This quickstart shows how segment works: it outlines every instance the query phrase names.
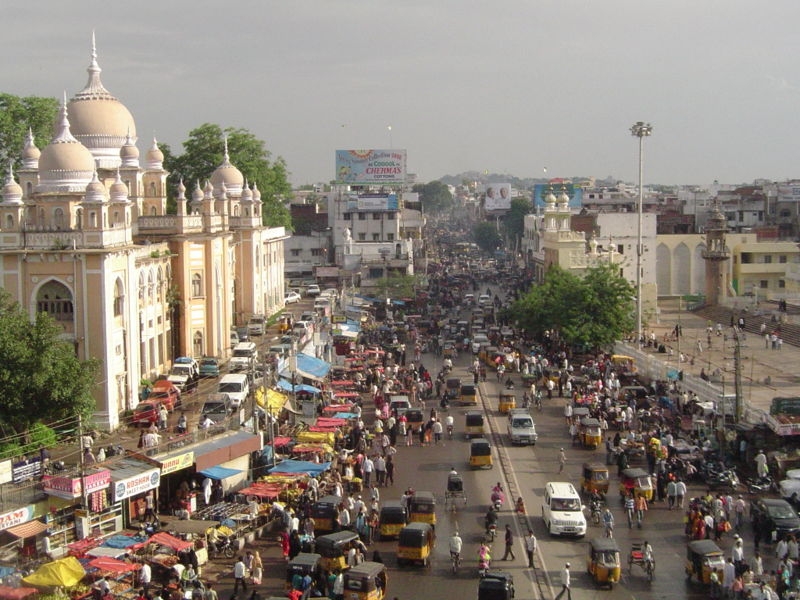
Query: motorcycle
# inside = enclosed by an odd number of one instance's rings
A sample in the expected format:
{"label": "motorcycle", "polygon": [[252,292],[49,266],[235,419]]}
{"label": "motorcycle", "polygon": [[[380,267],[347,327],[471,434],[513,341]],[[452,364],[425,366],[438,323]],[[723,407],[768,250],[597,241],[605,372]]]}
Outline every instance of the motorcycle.
{"label": "motorcycle", "polygon": [[491,500],[492,504],[495,511],[499,512],[501,509],[505,499],[504,493],[501,486],[496,486],[492,489]]}
{"label": "motorcycle", "polygon": [[487,552],[483,554],[479,554],[479,562],[478,566],[479,570],[479,574],[482,578],[487,574],[490,568],[491,564],[491,558],[487,550]]}
{"label": "motorcycle", "polygon": [[749,493],[756,494],[765,493],[771,491],[775,491],[776,485],[773,479],[769,476],[762,477],[749,478],[746,482]]}
{"label": "motorcycle", "polygon": [[226,536],[218,540],[212,547],[213,550],[216,556],[223,556],[228,559],[233,558],[235,553],[235,549],[231,541],[230,537]]}
{"label": "motorcycle", "polygon": [[590,505],[590,517],[592,521],[595,525],[599,525],[601,520],[603,506],[601,501],[597,500],[593,500]]}
{"label": "motorcycle", "polygon": [[448,439],[451,440],[453,439],[454,426],[452,425],[447,425],[447,431]]}
{"label": "motorcycle", "polygon": [[514,388],[514,384],[513,380],[509,377],[505,382],[505,389],[509,390],[513,390]]}
{"label": "motorcycle", "polygon": [[739,484],[739,479],[734,469],[728,468],[723,463],[715,462],[704,463],[702,471],[702,478],[707,486],[713,488],[724,488],[735,489]]}

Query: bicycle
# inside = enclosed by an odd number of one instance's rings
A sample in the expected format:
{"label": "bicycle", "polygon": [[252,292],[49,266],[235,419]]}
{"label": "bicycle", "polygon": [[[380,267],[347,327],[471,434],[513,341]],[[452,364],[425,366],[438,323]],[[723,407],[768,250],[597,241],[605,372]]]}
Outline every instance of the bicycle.
{"label": "bicycle", "polygon": [[452,574],[456,574],[460,566],[460,553],[452,552],[451,551]]}

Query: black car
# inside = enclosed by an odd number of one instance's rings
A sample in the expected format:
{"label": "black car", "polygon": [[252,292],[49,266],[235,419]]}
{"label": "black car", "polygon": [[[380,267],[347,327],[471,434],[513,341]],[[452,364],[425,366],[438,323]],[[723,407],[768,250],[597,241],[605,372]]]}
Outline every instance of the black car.
{"label": "black car", "polygon": [[762,535],[771,536],[771,531],[777,531],[778,538],[784,537],[790,534],[800,534],[800,518],[789,503],[782,499],[759,498],[752,502],[750,512],[754,528],[760,528]]}
{"label": "black car", "polygon": [[235,332],[238,334],[239,342],[246,342],[250,340],[249,332],[247,326],[237,327]]}
{"label": "black car", "polygon": [[232,404],[229,395],[225,393],[211,393],[207,398],[206,402],[203,404],[200,415],[200,423],[203,423],[207,417],[215,424],[222,422],[232,414],[233,410]]}

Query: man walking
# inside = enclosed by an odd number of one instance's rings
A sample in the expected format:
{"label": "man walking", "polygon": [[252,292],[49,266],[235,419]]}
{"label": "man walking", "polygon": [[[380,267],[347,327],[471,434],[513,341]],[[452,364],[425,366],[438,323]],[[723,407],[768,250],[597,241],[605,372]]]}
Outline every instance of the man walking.
{"label": "man walking", "polygon": [[561,572],[562,589],[559,593],[554,600],[559,600],[563,596],[566,591],[567,595],[567,600],[571,600],[570,577],[570,563],[566,563],[565,567]]}
{"label": "man walking", "polygon": [[534,553],[535,555],[537,541],[532,530],[528,529],[528,534],[525,538],[525,547],[528,558],[528,564],[529,568],[534,568]]}
{"label": "man walking", "polygon": [[559,460],[559,470],[558,472],[559,474],[563,472],[567,460],[565,452],[563,447],[560,449]]}
{"label": "man walking", "polygon": [[515,560],[515,556],[513,550],[513,544],[514,540],[512,531],[509,524],[506,524],[505,539],[505,551],[504,555],[501,560],[508,560],[509,553],[511,556],[511,560]]}
{"label": "man walking", "polygon": [[242,556],[239,556],[237,561],[234,565],[233,572],[235,582],[234,585],[233,594],[236,595],[241,584],[243,593],[247,593],[246,574],[246,567]]}

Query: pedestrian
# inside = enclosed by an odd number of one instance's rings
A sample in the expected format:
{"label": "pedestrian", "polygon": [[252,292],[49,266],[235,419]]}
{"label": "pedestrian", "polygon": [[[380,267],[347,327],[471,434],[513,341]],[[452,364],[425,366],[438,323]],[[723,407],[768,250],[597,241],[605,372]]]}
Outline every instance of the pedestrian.
{"label": "pedestrian", "polygon": [[683,482],[681,478],[676,481],[676,500],[678,508],[681,509],[684,507],[684,499],[687,489],[685,482]]}
{"label": "pedestrian", "polygon": [[251,565],[251,576],[253,585],[260,585],[262,580],[263,574],[263,562],[260,555],[260,551],[255,551]]}
{"label": "pedestrian", "polygon": [[235,582],[234,585],[233,594],[236,595],[240,586],[242,587],[242,591],[246,593],[247,589],[246,576],[246,567],[242,556],[239,556],[237,561],[234,565],[233,570],[233,574]]}
{"label": "pedestrian", "polygon": [[561,572],[561,577],[562,589],[559,593],[554,600],[559,600],[563,596],[566,591],[567,595],[567,600],[571,600],[570,575],[570,563],[566,563],[564,568]]}
{"label": "pedestrian", "polygon": [[559,474],[563,472],[567,459],[564,449],[565,448],[561,448],[560,450],[559,459],[559,470],[558,472]]}
{"label": "pedestrian", "polygon": [[677,486],[676,482],[671,478],[667,485],[668,510],[673,510],[676,500],[677,490]]}
{"label": "pedestrian", "polygon": [[525,538],[525,547],[528,558],[528,568],[534,568],[534,555],[536,550],[537,540],[532,530],[530,528],[526,537]]}
{"label": "pedestrian", "polygon": [[151,585],[152,577],[152,572],[150,564],[145,560],[141,565],[139,572],[139,582],[141,586],[143,595],[147,596]]}
{"label": "pedestrian", "polygon": [[392,455],[388,455],[386,459],[386,475],[385,486],[394,485],[394,478],[395,466]]}
{"label": "pedestrian", "polygon": [[204,600],[218,600],[218,596],[217,591],[213,589],[214,587],[214,583],[210,581],[205,584],[206,589],[205,593]]}
{"label": "pedestrian", "polygon": [[508,556],[511,555],[511,560],[515,560],[515,556],[513,550],[513,533],[509,524],[506,524],[505,539],[505,551],[504,555],[501,560],[508,560]]}

